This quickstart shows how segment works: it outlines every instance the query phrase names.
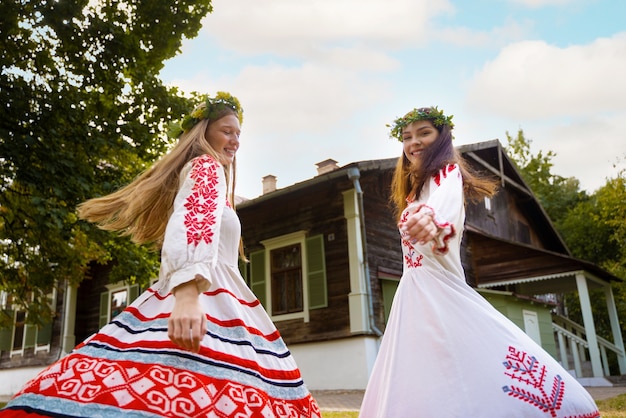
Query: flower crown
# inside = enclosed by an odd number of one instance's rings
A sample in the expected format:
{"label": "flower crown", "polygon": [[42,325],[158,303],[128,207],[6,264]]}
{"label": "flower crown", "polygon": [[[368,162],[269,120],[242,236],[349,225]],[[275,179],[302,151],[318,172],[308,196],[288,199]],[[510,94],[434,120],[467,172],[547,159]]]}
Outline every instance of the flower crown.
{"label": "flower crown", "polygon": [[423,120],[429,120],[436,128],[441,129],[444,125],[448,125],[451,130],[454,126],[452,121],[453,115],[445,116],[442,110],[440,110],[435,106],[432,107],[416,108],[411,111],[404,116],[394,120],[393,125],[385,125],[392,128],[389,135],[392,138],[398,139],[401,143],[403,141],[402,134],[403,129],[411,123]]}
{"label": "flower crown", "polygon": [[214,120],[218,117],[219,112],[223,110],[225,106],[232,109],[235,113],[241,125],[243,121],[243,110],[238,99],[227,92],[218,92],[214,98],[207,96],[205,101],[196,106],[189,115],[184,116],[180,122],[173,122],[169,125],[168,134],[169,137],[175,139],[185,132],[190,130],[202,119]]}

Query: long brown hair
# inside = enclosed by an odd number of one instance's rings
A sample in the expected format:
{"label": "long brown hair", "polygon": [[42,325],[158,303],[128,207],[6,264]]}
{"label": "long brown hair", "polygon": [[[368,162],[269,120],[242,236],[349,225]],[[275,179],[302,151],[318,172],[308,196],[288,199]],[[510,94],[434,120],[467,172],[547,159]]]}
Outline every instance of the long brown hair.
{"label": "long brown hair", "polygon": [[394,205],[395,215],[398,220],[407,205],[407,198],[411,196],[418,198],[422,191],[425,183],[434,176],[444,167],[449,164],[458,164],[463,179],[464,195],[467,200],[476,201],[485,196],[493,196],[497,188],[497,181],[493,178],[483,176],[471,167],[453,146],[451,128],[447,125],[438,128],[433,125],[440,132],[433,144],[423,150],[422,155],[422,163],[417,167],[412,164],[403,153],[396,165],[391,184],[391,201]]}
{"label": "long brown hair", "polygon": [[237,115],[233,109],[224,106],[213,120],[202,119],[188,131],[181,134],[176,145],[151,167],[138,176],[133,182],[108,195],[87,200],[78,206],[78,214],[80,218],[95,223],[102,229],[119,232],[123,235],[128,235],[136,244],[153,243],[157,248],[161,247],[166,227],[179,186],[179,176],[184,165],[195,157],[206,154],[210,155],[223,165],[228,186],[228,198],[233,208],[235,207],[234,194],[236,161],[229,165],[210,144],[206,136],[210,124],[228,115]]}

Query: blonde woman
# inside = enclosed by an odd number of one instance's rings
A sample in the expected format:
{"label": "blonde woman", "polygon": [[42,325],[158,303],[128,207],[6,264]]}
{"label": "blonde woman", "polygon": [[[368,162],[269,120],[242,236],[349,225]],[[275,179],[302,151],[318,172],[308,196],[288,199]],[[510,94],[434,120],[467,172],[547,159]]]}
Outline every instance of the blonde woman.
{"label": "blonde woman", "polygon": [[319,408],[303,383],[299,370],[274,325],[239,273],[238,266],[241,227],[234,209],[235,158],[238,147],[243,112],[238,100],[229,94],[220,92],[213,98],[209,97],[189,114],[171,134],[179,140],[172,150],[129,185],[109,195],[90,200],[80,205],[79,216],[105,229],[129,235],[136,243],[155,243],[161,251],[160,279],[111,322],[65,357],[41,373],[21,390],[0,413],[0,417],[69,416],[73,417],[122,416],[126,417],[277,416],[321,417]]}
{"label": "blonde woman", "polygon": [[464,162],[452,145],[452,118],[435,107],[414,109],[394,122],[390,136],[402,142],[402,150],[392,182],[392,200],[396,207],[403,254],[403,274],[392,304],[390,316],[359,414],[363,418],[415,417],[460,418],[600,417],[595,403],[587,391],[546,352],[518,327],[501,314],[466,283],[460,256],[461,239],[465,217],[465,200],[495,194],[495,182],[472,171]]}

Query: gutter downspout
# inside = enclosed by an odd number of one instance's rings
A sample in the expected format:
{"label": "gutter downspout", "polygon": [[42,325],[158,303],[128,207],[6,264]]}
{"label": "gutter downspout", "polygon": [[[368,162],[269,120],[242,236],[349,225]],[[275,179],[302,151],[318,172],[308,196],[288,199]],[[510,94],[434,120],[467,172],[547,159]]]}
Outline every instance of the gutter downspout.
{"label": "gutter downspout", "polygon": [[363,196],[363,192],[360,183],[360,171],[356,166],[348,169],[347,174],[349,179],[352,181],[357,194],[358,205],[359,209],[359,218],[361,234],[363,257],[363,266],[367,289],[368,303],[368,311],[370,331],[379,337],[383,335],[383,332],[379,330],[375,323],[374,316],[373,298],[372,291],[367,250],[364,213]]}

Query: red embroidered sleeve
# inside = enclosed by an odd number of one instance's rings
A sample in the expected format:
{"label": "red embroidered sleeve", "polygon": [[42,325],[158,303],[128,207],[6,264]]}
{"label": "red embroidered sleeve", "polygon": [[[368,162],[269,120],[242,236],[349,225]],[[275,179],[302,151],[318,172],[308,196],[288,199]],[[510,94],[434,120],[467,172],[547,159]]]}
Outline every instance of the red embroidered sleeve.
{"label": "red embroidered sleeve", "polygon": [[216,187],[218,180],[218,167],[215,161],[206,156],[202,156],[197,158],[194,162],[190,176],[195,182],[191,193],[186,199],[184,206],[187,211],[184,224],[187,230],[187,243],[191,245],[196,245],[201,242],[211,243],[213,239],[215,226],[217,223],[215,216],[218,194]]}

